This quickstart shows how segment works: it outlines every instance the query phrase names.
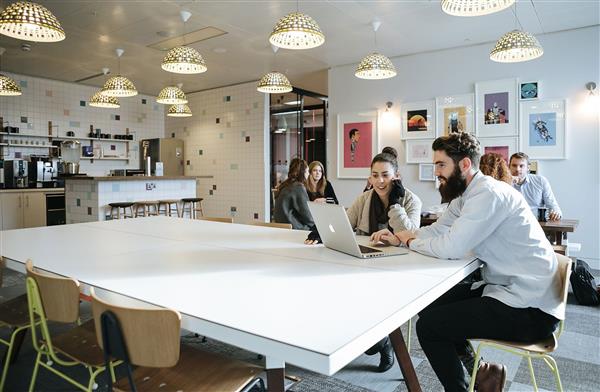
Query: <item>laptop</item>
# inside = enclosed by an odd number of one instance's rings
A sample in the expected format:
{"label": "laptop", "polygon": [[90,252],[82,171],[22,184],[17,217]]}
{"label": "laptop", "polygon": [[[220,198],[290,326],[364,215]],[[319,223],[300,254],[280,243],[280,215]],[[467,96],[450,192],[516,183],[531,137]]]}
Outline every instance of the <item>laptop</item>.
{"label": "laptop", "polygon": [[[360,258],[369,258],[400,255],[409,253],[408,249],[401,247],[380,245],[374,245],[366,246],[369,242],[369,237],[365,236],[355,236],[349,221],[344,207],[340,205],[320,203],[308,202],[308,206],[319,233],[324,245],[328,248]],[[358,238],[364,244],[359,244]]]}

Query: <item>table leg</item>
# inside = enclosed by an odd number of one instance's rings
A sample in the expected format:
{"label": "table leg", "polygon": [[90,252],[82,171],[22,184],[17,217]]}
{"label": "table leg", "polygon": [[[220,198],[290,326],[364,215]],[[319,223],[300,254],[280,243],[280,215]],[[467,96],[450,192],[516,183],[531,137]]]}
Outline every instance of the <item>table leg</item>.
{"label": "table leg", "polygon": [[393,347],[408,391],[413,392],[421,392],[422,390],[405,343],[400,327],[399,327],[389,335]]}
{"label": "table leg", "polygon": [[556,235],[556,244],[558,245],[562,245],[562,241],[563,233],[561,232],[556,232],[555,237]]}
{"label": "table leg", "polygon": [[267,388],[269,392],[284,392],[285,388],[284,387],[284,378],[285,372],[284,368],[273,368],[271,369],[267,369]]}

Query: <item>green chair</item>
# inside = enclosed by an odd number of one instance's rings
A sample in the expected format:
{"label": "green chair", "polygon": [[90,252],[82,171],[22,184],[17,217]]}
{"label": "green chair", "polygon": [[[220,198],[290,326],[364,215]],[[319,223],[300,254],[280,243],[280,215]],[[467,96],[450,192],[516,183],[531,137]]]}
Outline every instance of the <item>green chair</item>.
{"label": "green chair", "polygon": [[[556,362],[549,354],[557,349],[558,345],[558,340],[564,328],[564,321],[561,320],[557,331],[550,337],[542,341],[531,343],[525,343],[494,340],[481,340],[477,348],[476,353],[475,362],[468,391],[473,392],[474,388],[475,380],[480,360],[482,347],[490,347],[527,358],[531,378],[534,390],[538,391],[534,370],[532,364],[532,359],[543,359],[554,375],[558,391],[562,392],[563,390],[559,372]],[[561,299],[562,306],[565,307],[567,299],[569,279],[571,273],[572,261],[567,257],[560,254],[556,254],[558,265],[557,273],[555,281],[557,292]]]}
{"label": "green chair", "polygon": [[[97,388],[96,377],[105,370],[103,351],[97,346],[94,320],[81,324],[79,317],[79,282],[73,279],[43,274],[34,270],[32,262],[28,260],[26,266],[28,276],[26,282],[30,322],[38,323],[31,329],[33,346],[37,354],[29,390],[33,391],[40,366],[46,369],[84,391],[91,391]],[[88,369],[89,375],[87,386],[72,378],[54,367],[54,363],[65,367],[81,365]],[[48,327],[47,321],[63,323],[76,323],[77,326],[57,336],[51,336]],[[115,380],[114,367],[121,362],[110,362],[109,367],[112,380]],[[42,356],[46,356],[46,360],[42,360]]]}
{"label": "green chair", "polygon": [[[27,295],[24,294],[0,304],[0,328],[8,328],[12,329],[9,340],[0,338],[0,344],[7,346],[7,349],[0,379],[0,391],[4,391],[4,386],[8,372],[8,369],[14,354],[13,351],[20,342],[30,325],[28,310]],[[0,287],[2,283],[2,270],[4,267],[4,259],[0,256]]]}

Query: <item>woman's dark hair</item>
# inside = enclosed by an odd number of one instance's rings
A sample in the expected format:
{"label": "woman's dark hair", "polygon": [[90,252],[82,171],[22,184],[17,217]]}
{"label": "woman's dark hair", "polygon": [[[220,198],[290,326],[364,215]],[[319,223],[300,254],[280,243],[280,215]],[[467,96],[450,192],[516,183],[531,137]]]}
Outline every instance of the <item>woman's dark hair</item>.
{"label": "woman's dark hair", "polygon": [[391,155],[395,158],[397,159],[398,157],[398,153],[396,149],[390,146],[387,146],[382,149],[382,153],[386,153]]}
{"label": "woman's dark hair", "polygon": [[285,181],[281,183],[278,189],[279,191],[292,184],[296,182],[300,182],[302,184],[306,187],[306,182],[305,173],[308,167],[306,161],[300,158],[293,158],[289,164],[288,177]]}
{"label": "woman's dark hair", "polygon": [[453,133],[447,136],[438,137],[432,144],[432,149],[435,151],[444,151],[454,162],[457,166],[459,161],[465,158],[470,158],[473,168],[478,169],[481,154],[480,143],[473,135],[465,132],[460,132],[458,133]]}
{"label": "woman's dark hair", "polygon": [[481,156],[479,169],[484,174],[492,177],[499,181],[503,181],[509,184],[512,184],[512,177],[507,164],[503,157],[496,153],[488,153]]}
{"label": "woman's dark hair", "polygon": [[371,165],[371,169],[375,163],[379,162],[388,163],[392,166],[394,170],[394,174],[398,174],[398,165],[396,157],[395,157],[391,154],[382,152],[382,153],[376,155],[373,159]]}

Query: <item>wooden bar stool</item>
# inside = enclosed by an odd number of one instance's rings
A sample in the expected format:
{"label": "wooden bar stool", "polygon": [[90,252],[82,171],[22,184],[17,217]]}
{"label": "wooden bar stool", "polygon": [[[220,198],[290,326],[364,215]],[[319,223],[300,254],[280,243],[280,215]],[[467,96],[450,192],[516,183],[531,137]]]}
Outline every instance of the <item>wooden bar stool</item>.
{"label": "wooden bar stool", "polygon": [[202,205],[203,198],[181,198],[182,204],[181,217],[184,217],[187,208],[189,211],[191,219],[196,219],[196,212],[199,212],[201,214],[198,216],[203,216],[203,212]]}
{"label": "wooden bar stool", "polygon": [[[133,208],[134,203],[132,202],[115,202],[107,204],[111,207],[110,211],[110,215],[111,219],[115,219],[114,215],[115,209],[117,213],[117,217],[116,219],[121,219],[121,208],[123,212],[122,218],[124,219],[128,217],[133,219],[134,215]],[[127,208],[129,208],[130,212],[130,213],[129,217],[127,214]]]}
{"label": "wooden bar stool", "polygon": [[[159,200],[158,203],[158,215],[160,215],[163,211],[165,216],[172,216],[172,207],[173,203],[175,205],[174,209],[176,213],[177,218],[180,215],[179,210],[179,206],[178,204],[179,200],[175,199],[166,199],[164,200]],[[165,207],[164,208],[161,212],[161,207]]]}
{"label": "wooden bar stool", "polygon": [[153,216],[158,216],[158,201],[136,201],[134,207],[135,217],[144,216],[144,217]]}

